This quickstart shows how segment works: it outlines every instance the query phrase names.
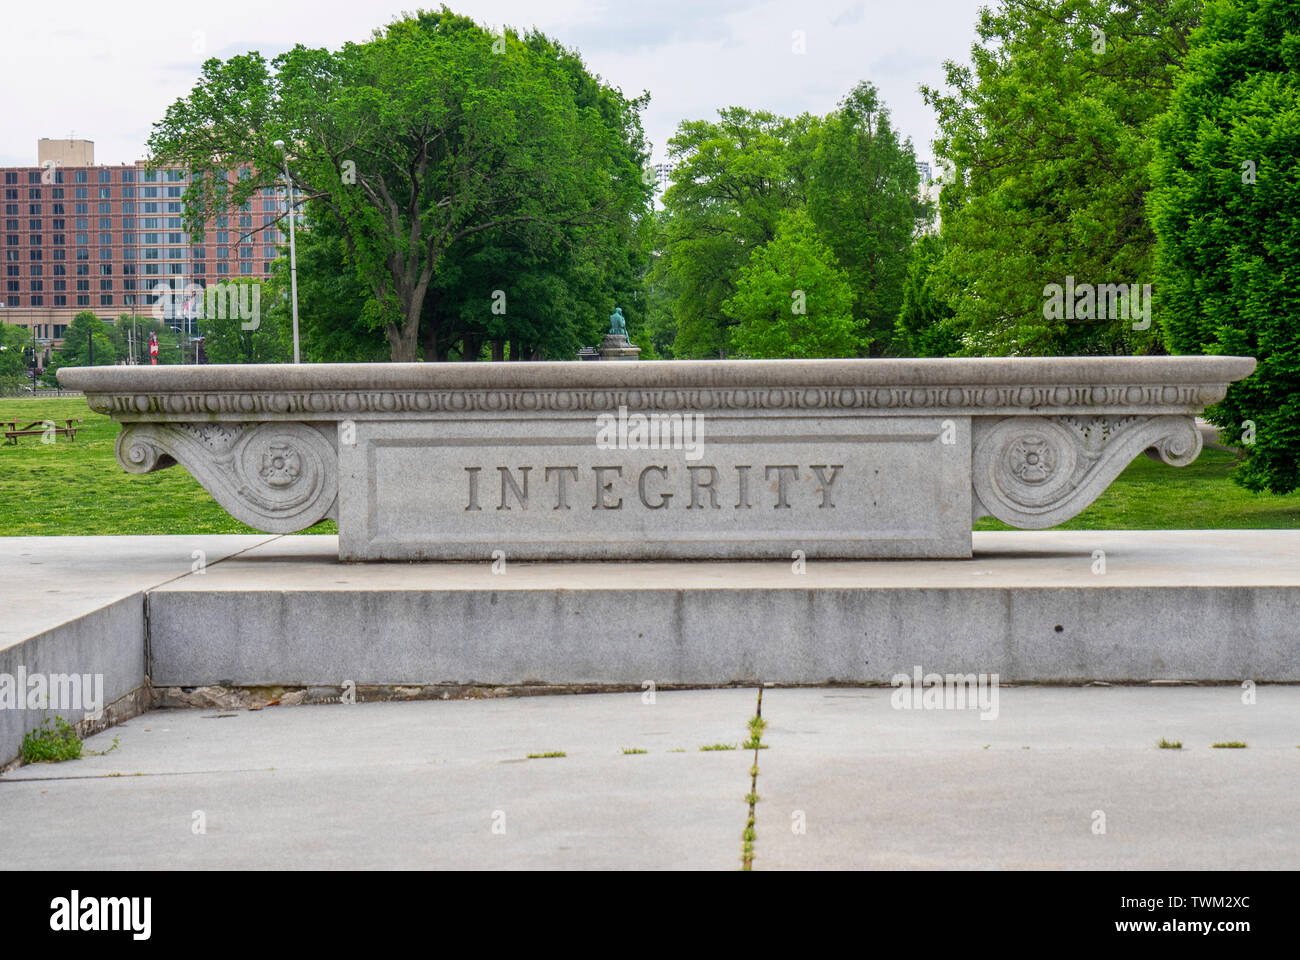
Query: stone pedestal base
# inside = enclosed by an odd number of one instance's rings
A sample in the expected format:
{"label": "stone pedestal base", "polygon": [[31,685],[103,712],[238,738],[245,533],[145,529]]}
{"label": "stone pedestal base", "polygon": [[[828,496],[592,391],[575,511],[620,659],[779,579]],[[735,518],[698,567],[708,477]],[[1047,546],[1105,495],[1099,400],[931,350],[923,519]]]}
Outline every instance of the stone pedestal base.
{"label": "stone pedestal base", "polygon": [[602,344],[600,351],[602,360],[639,360],[640,348],[633,345],[625,336],[607,335]]}

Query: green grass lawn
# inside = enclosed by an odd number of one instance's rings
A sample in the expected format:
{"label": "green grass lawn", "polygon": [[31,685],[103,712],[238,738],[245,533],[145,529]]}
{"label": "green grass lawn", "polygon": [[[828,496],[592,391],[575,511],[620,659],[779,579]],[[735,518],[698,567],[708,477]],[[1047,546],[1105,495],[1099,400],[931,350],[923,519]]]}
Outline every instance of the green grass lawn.
{"label": "green grass lawn", "polygon": [[[121,427],[107,417],[91,412],[84,398],[0,398],[0,420],[20,419],[20,427],[33,420],[50,419],[62,428],[64,418],[83,418],[73,442],[60,435],[53,444],[42,443],[40,436],[20,438],[16,446],[0,441],[0,535],[66,535],[258,533],[230,516],[181,465],[142,475],[127,474],[116,462],[113,443]],[[308,532],[336,533],[334,521],[323,521]]]}
{"label": "green grass lawn", "polygon": [[[39,437],[22,438],[16,446],[0,443],[0,535],[69,535],[247,533],[256,532],[230,517],[180,465],[147,475],[126,474],[117,464],[112,449],[119,426],[106,417],[92,413],[80,397],[61,398],[0,398],[0,418],[22,420],[84,418],[75,440],[44,444]],[[1300,493],[1283,497],[1248,492],[1228,480],[1233,454],[1207,448],[1193,465],[1176,469],[1139,456],[1093,505],[1058,529],[1095,529],[1300,528]],[[975,525],[978,530],[1011,529],[987,518]],[[309,532],[335,533],[334,521],[323,521]]]}

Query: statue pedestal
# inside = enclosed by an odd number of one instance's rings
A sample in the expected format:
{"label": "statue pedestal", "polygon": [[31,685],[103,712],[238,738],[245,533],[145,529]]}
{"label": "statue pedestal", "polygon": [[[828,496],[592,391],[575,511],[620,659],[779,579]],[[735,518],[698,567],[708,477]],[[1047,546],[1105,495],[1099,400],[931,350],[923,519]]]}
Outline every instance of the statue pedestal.
{"label": "statue pedestal", "polygon": [[601,360],[639,360],[640,348],[631,344],[626,336],[608,334],[605,338],[600,348]]}

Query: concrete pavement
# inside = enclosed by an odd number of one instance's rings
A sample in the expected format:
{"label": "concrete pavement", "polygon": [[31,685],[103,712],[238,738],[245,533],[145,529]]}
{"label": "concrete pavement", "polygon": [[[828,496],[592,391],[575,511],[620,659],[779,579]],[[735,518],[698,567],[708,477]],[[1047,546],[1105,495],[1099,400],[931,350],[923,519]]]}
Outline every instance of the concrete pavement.
{"label": "concrete pavement", "polygon": [[[86,741],[87,750],[117,749],[64,764],[24,766],[0,778],[0,844],[6,869],[439,868],[737,869],[754,751],[699,751],[704,745],[741,743],[757,703],[756,689],[734,689],[623,694],[267,708],[260,711],[177,710],[148,712]],[[981,720],[979,710],[898,710],[889,688],[766,688],[762,702],[767,749],[760,751],[754,868],[948,868],[1267,869],[1300,868],[1300,686],[1259,686],[1247,705],[1238,686],[1001,687],[996,719]],[[1212,742],[1244,740],[1247,749],[1211,749]],[[1183,741],[1183,750],[1157,749],[1160,737]],[[527,760],[527,754],[554,751],[565,757]]]}

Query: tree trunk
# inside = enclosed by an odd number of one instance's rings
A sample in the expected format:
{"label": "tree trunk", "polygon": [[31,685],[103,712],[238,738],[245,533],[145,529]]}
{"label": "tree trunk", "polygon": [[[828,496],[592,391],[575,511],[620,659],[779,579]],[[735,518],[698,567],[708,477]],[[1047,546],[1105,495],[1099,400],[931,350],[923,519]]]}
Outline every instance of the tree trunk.
{"label": "tree trunk", "polygon": [[505,345],[503,340],[498,338],[492,341],[492,362],[503,362],[505,358]]}

